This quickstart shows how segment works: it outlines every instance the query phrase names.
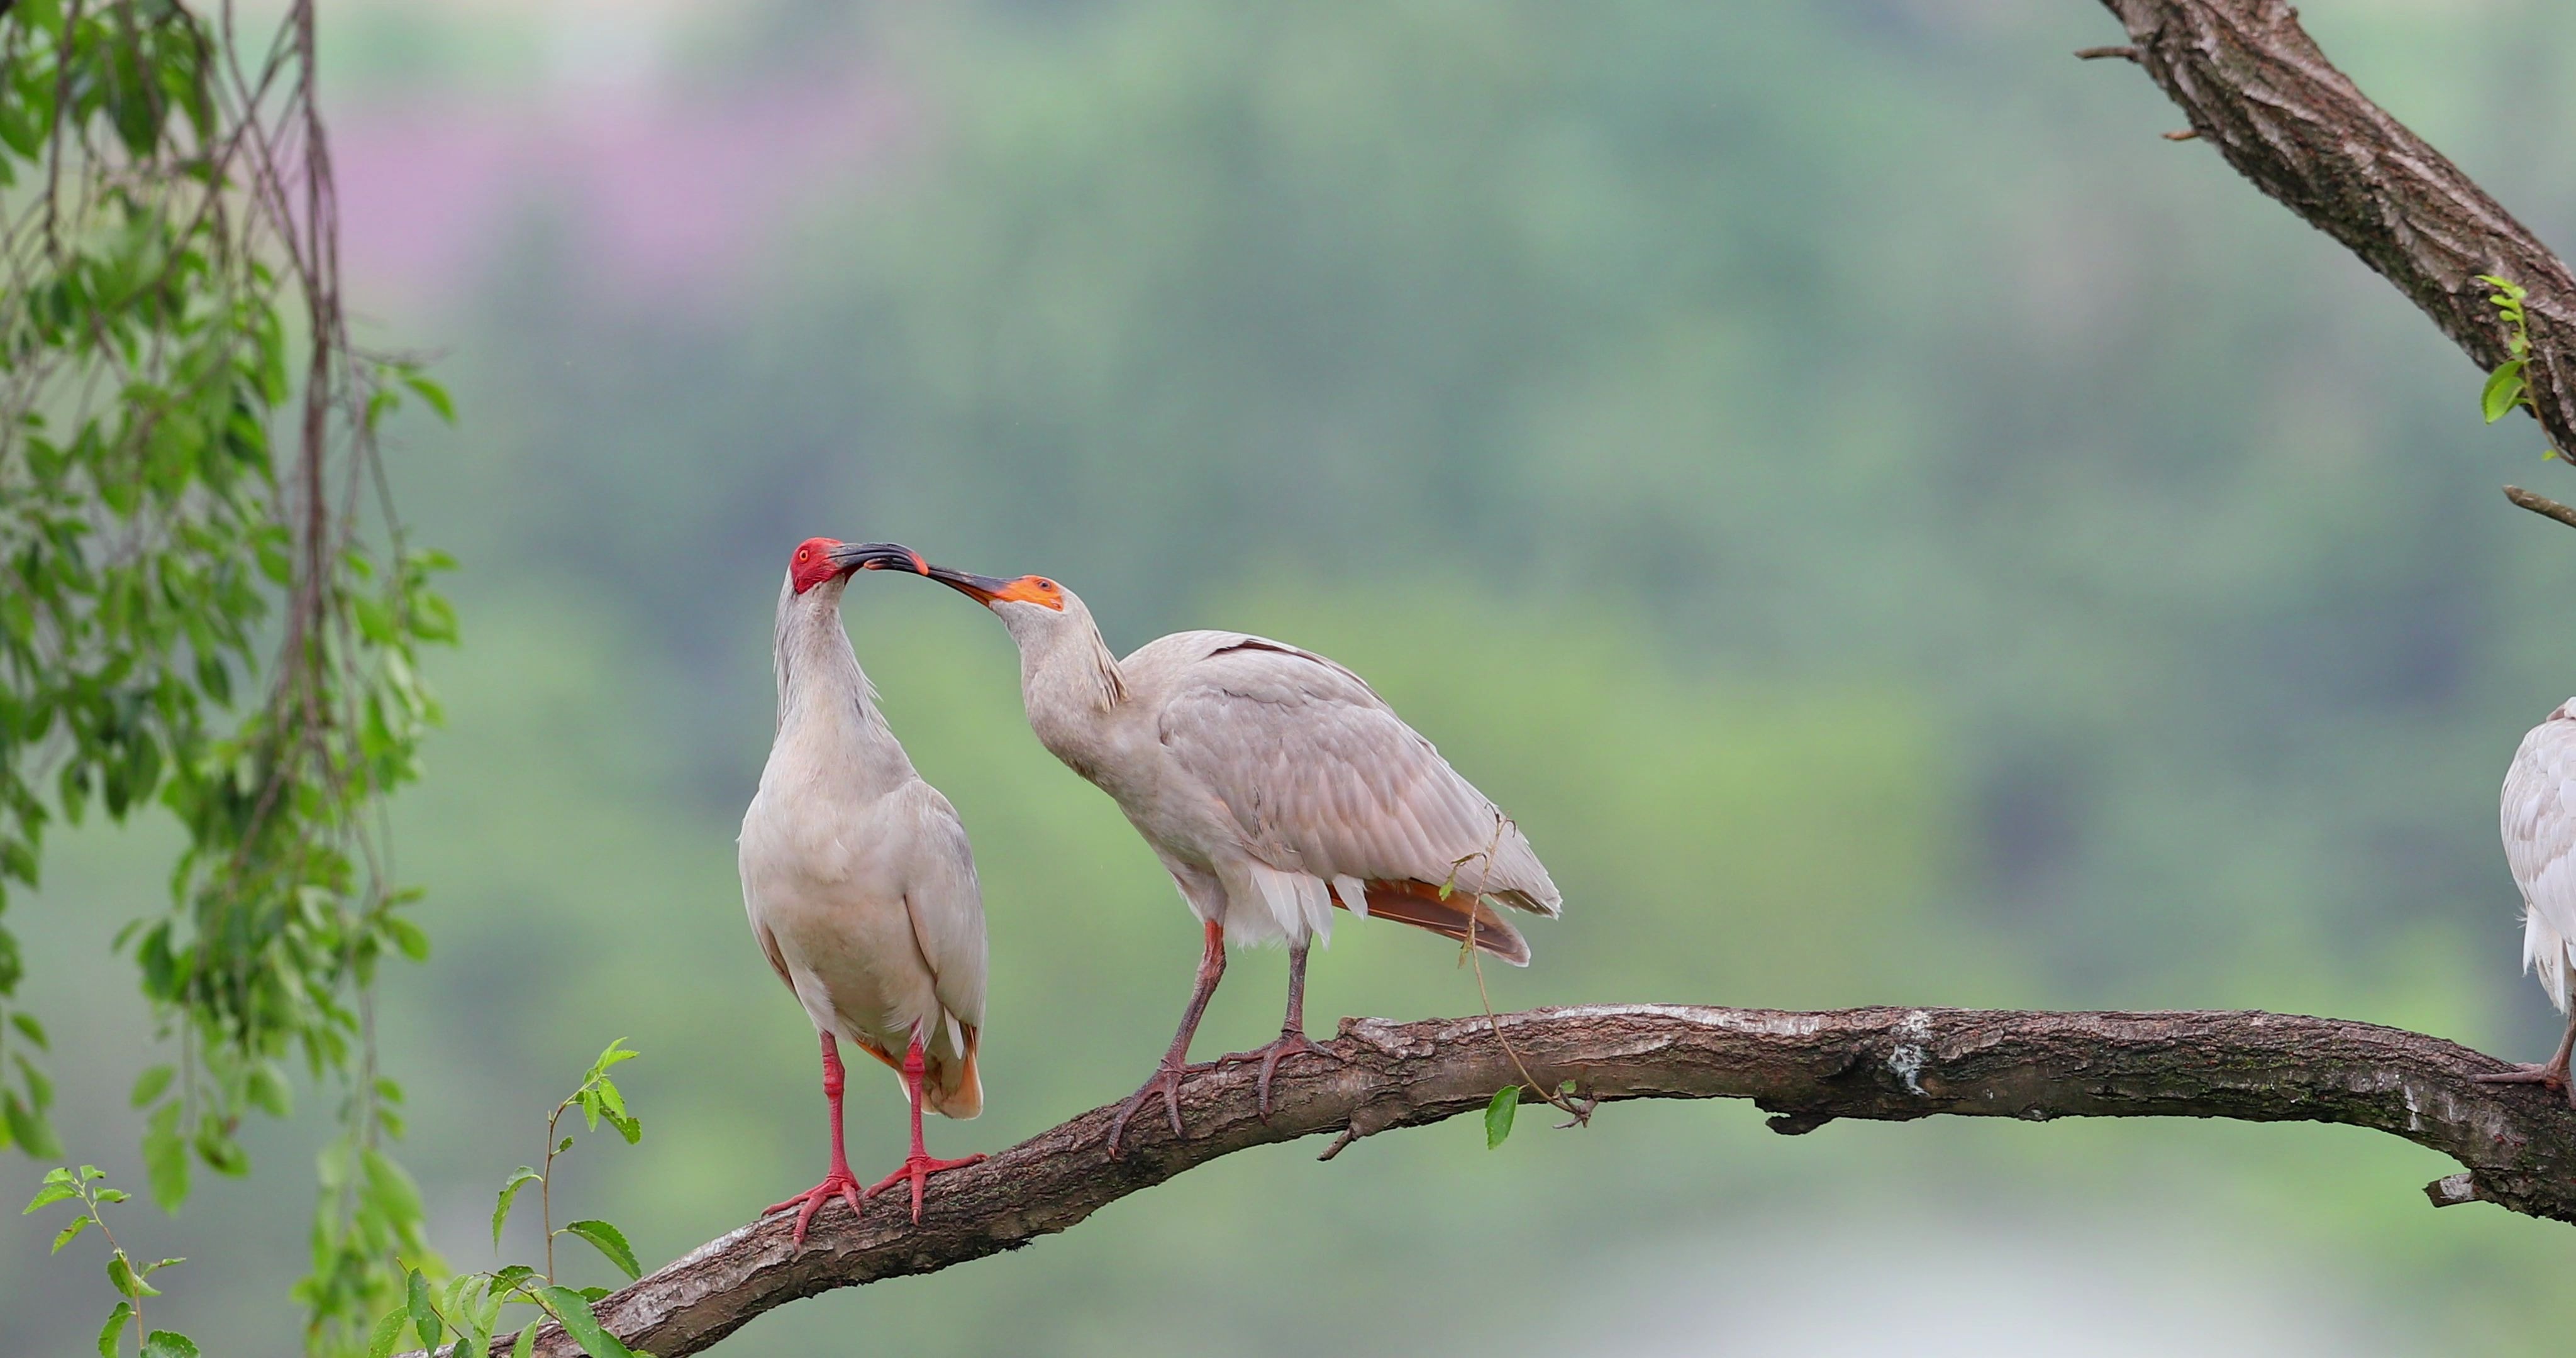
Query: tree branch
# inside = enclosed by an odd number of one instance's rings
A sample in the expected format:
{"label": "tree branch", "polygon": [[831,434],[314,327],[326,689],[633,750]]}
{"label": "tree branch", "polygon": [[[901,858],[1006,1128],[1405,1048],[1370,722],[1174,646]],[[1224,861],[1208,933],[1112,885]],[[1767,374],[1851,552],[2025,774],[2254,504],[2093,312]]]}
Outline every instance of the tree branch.
{"label": "tree branch", "polygon": [[2485,371],[2507,361],[2506,332],[2476,275],[2507,277],[2526,288],[2531,360],[2525,371],[2534,410],[2555,448],[2576,449],[2576,384],[2569,381],[2576,333],[2576,275],[2462,171],[2367,97],[2323,56],[2286,0],[2101,0],[2127,29],[2141,68],[2186,114],[2194,131],[2246,179],[2348,248],[2397,287]]}
{"label": "tree branch", "polygon": [[2576,508],[2518,486],[2508,485],[2503,488],[2506,498],[2516,506],[2572,527],[2576,527]]}
{"label": "tree branch", "polygon": [[[1496,1090],[1521,1078],[1495,1027],[1543,1082],[1574,1081],[1580,1096],[1606,1103],[1643,1098],[1752,1098],[1783,1134],[1805,1134],[1835,1119],[1903,1121],[1941,1114],[2046,1120],[2072,1116],[2212,1117],[2261,1122],[2313,1121],[2375,1128],[2453,1157],[2466,1168],[2426,1188],[2437,1204],[2486,1200],[2529,1215],[2576,1222],[2576,1117],[2561,1098],[2534,1086],[2476,1085],[2471,1077],[2512,1067],[2440,1038],[2356,1022],[2252,1012],[2070,1013],[1879,1008],[1814,1013],[1618,1004],[1411,1023],[1345,1019],[1329,1060],[1298,1058],[1280,1067],[1266,1124],[1253,1113],[1253,1071],[1242,1066],[1196,1075],[1181,1091],[1188,1137],[1175,1141],[1157,1117],[1131,1123],[1125,1158],[1109,1161],[1101,1146],[1112,1108],[1095,1109],[972,1167],[939,1176],[914,1227],[901,1193],[871,1203],[860,1218],[828,1205],[797,1253],[785,1213],[732,1232],[599,1303],[598,1316],[629,1345],[669,1358],[698,1353],[769,1308],[826,1290],[949,1268],[1074,1226],[1104,1205],[1234,1151],[1328,1132],[1361,1137],[1482,1109]],[[578,1352],[550,1322],[535,1345],[541,1355]]]}

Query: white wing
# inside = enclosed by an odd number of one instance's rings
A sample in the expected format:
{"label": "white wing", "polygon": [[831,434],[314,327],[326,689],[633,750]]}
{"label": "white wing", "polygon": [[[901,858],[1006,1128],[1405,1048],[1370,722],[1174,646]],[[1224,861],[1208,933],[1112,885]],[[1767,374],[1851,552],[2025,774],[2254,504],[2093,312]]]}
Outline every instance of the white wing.
{"label": "white wing", "polygon": [[2569,1008],[2568,948],[2576,939],[2576,722],[2563,715],[2576,707],[2575,698],[2526,736],[2511,763],[2503,786],[2500,813],[2502,836],[2508,864],[2526,902],[2525,968],[2536,971],[2555,1005],[2563,1012]]}
{"label": "white wing", "polygon": [[944,1013],[942,1029],[930,1043],[939,1098],[933,1105],[953,1117],[972,1117],[981,1107],[981,1093],[975,1058],[984,1019],[988,950],[980,892],[967,834],[952,804],[930,784],[916,780],[895,795],[904,801],[903,813],[914,822],[907,840],[905,903],[916,944],[934,979],[934,992]]}
{"label": "white wing", "polygon": [[1557,915],[1562,899],[1522,832],[1352,672],[1321,656],[1259,637],[1226,637],[1177,676],[1159,717],[1159,737],[1176,761],[1225,801],[1255,856],[1272,867],[1335,882],[1347,905],[1363,907],[1340,882],[1415,882],[1473,893],[1546,915]]}

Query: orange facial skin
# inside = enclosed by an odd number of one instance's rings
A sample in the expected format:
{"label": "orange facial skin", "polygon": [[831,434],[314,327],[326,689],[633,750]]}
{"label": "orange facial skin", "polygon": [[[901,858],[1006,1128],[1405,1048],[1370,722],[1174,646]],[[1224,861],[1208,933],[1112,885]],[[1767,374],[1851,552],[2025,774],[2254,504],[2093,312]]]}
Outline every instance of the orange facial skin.
{"label": "orange facial skin", "polygon": [[1065,606],[1062,588],[1050,579],[1033,575],[1007,580],[963,572],[944,567],[931,567],[923,573],[989,607],[1000,602],[1026,602],[1062,612]]}

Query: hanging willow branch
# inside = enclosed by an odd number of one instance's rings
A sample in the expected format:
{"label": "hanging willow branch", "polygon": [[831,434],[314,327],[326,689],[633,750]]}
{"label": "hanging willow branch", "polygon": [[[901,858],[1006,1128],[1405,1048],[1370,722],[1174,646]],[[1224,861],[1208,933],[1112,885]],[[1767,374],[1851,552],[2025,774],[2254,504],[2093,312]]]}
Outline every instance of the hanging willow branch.
{"label": "hanging willow branch", "polygon": [[[179,1059],[144,1072],[138,1087],[153,1194],[167,1204],[186,1196],[191,1162],[234,1174],[248,1169],[235,1132],[247,1109],[286,1112],[291,1064],[337,1082],[344,1136],[327,1161],[316,1271],[303,1288],[324,1346],[384,1293],[393,1249],[420,1247],[417,1195],[380,1149],[396,1089],[376,1075],[367,997],[375,965],[387,950],[424,951],[385,869],[382,798],[415,774],[415,748],[436,711],[412,669],[418,645],[452,638],[452,614],[425,583],[444,559],[408,548],[385,490],[376,431],[406,391],[446,413],[447,398],[407,359],[358,347],[342,310],[331,158],[317,100],[313,2],[291,3],[275,29],[245,35],[228,0],[210,18],[169,0],[21,0],[0,10],[0,642],[0,884],[36,885],[47,824],[160,805],[187,833],[167,913],[138,919],[121,934]],[[0,1070],[0,1136],[50,1155],[42,1023],[15,1000],[26,963],[0,929],[0,1042],[18,1044]]]}

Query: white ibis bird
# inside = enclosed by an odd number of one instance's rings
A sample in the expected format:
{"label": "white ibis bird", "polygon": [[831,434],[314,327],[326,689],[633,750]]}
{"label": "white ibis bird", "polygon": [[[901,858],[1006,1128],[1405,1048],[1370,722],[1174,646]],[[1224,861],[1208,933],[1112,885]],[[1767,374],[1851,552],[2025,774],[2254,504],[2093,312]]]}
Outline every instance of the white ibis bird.
{"label": "white ibis bird", "polygon": [[1492,903],[1555,917],[1561,896],[1521,831],[1352,671],[1318,654],[1257,636],[1219,631],[1185,631],[1150,642],[1122,660],[1110,653],[1083,602],[1055,582],[1034,575],[1007,580],[924,566],[921,572],[985,604],[1003,622],[1021,651],[1023,704],[1034,732],[1049,752],[1114,798],[1161,860],[1203,926],[1203,951],[1194,991],[1175,1038],[1150,1079],[1124,1104],[1107,1137],[1112,1156],[1136,1108],[1160,1091],[1177,1137],[1181,1132],[1177,1090],[1195,1028],[1225,968],[1225,943],[1285,942],[1289,956],[1287,1007],[1278,1041],[1223,1060],[1259,1060],[1257,1106],[1266,1118],[1272,1074],[1282,1059],[1301,1053],[1324,1054],[1303,1033],[1302,992],[1310,942],[1329,935],[1334,905],[1460,939],[1515,966],[1528,964],[1528,944]]}
{"label": "white ibis bird", "polygon": [[[839,1195],[857,1214],[865,1200],[908,1178],[917,1222],[928,1175],[983,1159],[936,1160],[926,1153],[921,1123],[924,1107],[957,1119],[973,1118],[983,1106],[977,1063],[988,955],[978,885],[966,831],[948,799],[921,779],[881,715],[840,618],[839,602],[852,572],[888,564],[909,570],[927,569],[902,548],[814,538],[796,547],[777,606],[774,659],[778,706],[774,743],[739,836],[739,870],[750,924],[771,963],[818,1029],[832,1140],[829,1172],[816,1188],[768,1208],[764,1215],[797,1206],[796,1243],[826,1200]],[[911,1150],[900,1168],[863,1192],[852,1178],[843,1142],[843,1071],[836,1039],[845,1039],[897,1071],[910,1108]]]}
{"label": "white ibis bird", "polygon": [[[2506,860],[2524,899],[2525,970],[2535,972],[2553,1004],[2564,1014],[2570,1011],[2570,949],[2576,945],[2576,698],[2569,699],[2526,735],[2509,766],[2502,790],[2500,817]],[[2513,1072],[2475,1077],[2485,1083],[2538,1083],[2565,1094],[2576,1106],[2576,1089],[2569,1080],[2571,1050],[2576,1050],[2576,1015],[2552,1058],[2547,1063],[2522,1066]]]}

